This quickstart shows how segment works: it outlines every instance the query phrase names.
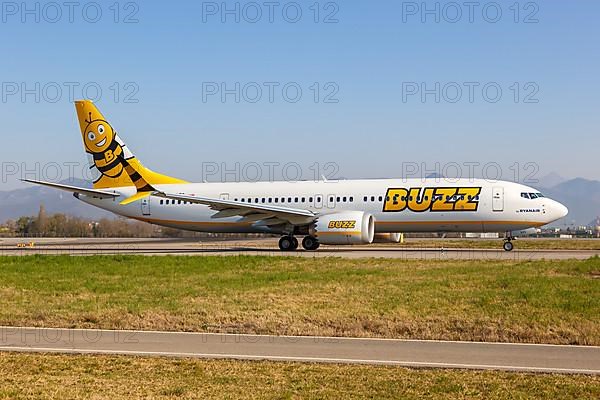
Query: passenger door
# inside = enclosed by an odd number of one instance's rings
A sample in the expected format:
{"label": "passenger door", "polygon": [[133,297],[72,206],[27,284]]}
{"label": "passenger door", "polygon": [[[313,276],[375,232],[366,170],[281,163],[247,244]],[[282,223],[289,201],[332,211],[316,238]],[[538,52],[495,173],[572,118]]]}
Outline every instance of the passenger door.
{"label": "passenger door", "polygon": [[504,205],[504,192],[503,187],[494,187],[493,190],[492,206],[492,210],[495,212],[499,212],[503,211]]}
{"label": "passenger door", "polygon": [[141,210],[143,215],[146,216],[147,216],[151,215],[150,206],[150,201],[151,197],[149,196],[147,197],[142,199],[141,202]]}

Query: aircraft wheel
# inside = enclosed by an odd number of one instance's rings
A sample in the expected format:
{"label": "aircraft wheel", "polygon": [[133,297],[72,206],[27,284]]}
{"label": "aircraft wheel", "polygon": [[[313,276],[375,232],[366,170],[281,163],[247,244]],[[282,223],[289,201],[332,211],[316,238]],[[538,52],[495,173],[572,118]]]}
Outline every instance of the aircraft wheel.
{"label": "aircraft wheel", "polygon": [[302,240],[302,245],[305,250],[316,250],[318,249],[320,244],[319,243],[317,239],[311,236],[307,236]]}
{"label": "aircraft wheel", "polygon": [[294,249],[298,247],[296,243],[296,247],[294,247],[294,240],[297,243],[297,240],[291,236],[284,236],[280,238],[279,242],[279,246],[280,250],[285,251],[291,251],[296,250]]}
{"label": "aircraft wheel", "polygon": [[295,250],[298,248],[299,244],[298,240],[295,237],[291,236],[292,242],[292,249]]}
{"label": "aircraft wheel", "polygon": [[511,241],[505,241],[503,245],[503,249],[506,251],[512,251],[514,247]]}

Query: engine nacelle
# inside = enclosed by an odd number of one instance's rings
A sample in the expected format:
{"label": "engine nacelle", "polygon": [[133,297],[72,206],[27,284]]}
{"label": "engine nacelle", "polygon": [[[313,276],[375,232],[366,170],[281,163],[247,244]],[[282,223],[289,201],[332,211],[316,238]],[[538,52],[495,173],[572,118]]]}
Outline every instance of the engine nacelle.
{"label": "engine nacelle", "polygon": [[400,243],[401,239],[401,233],[377,233],[374,238],[374,242],[379,243]]}
{"label": "engine nacelle", "polygon": [[318,239],[319,242],[323,244],[345,245],[354,244],[368,244],[372,243],[374,238],[375,222],[373,215],[358,211],[348,211],[320,216],[317,221],[310,230],[310,234]]}

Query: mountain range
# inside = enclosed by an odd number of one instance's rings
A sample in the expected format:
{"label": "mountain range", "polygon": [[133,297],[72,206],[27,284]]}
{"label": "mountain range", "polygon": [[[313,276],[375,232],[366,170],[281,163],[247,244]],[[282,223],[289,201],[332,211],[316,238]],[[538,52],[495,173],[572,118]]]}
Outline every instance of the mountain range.
{"label": "mountain range", "polygon": [[[22,216],[32,216],[37,215],[40,205],[43,204],[48,214],[62,213],[94,220],[100,219],[104,217],[115,218],[114,214],[86,204],[75,198],[69,193],[43,186],[33,185],[31,187],[6,191],[0,191],[0,224],[10,219],[14,220]],[[90,183],[86,181],[78,179],[73,179],[60,182],[64,184],[82,187],[91,187]]]}

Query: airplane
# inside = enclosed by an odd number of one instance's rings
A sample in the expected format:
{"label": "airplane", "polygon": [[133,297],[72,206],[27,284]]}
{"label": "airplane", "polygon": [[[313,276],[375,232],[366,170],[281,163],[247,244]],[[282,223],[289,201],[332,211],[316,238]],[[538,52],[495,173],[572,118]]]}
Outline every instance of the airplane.
{"label": "airplane", "polygon": [[22,180],[71,192],[79,200],[122,216],[162,226],[201,232],[230,233],[267,233],[280,235],[279,248],[283,251],[294,251],[300,246],[296,236],[303,236],[302,247],[308,251],[317,250],[321,244],[334,245],[371,244],[377,235],[390,242],[399,242],[400,232],[505,232],[503,246],[507,252],[513,249],[514,232],[540,227],[566,216],[569,210],[560,203],[545,196],[536,189],[518,183],[477,179],[460,179],[445,183],[438,179],[370,179],[326,181],[227,183],[192,183],[155,172],[142,165],[91,100],[78,100],[75,105],[85,150],[90,160],[90,168],[96,175],[92,189],[30,179]]}

